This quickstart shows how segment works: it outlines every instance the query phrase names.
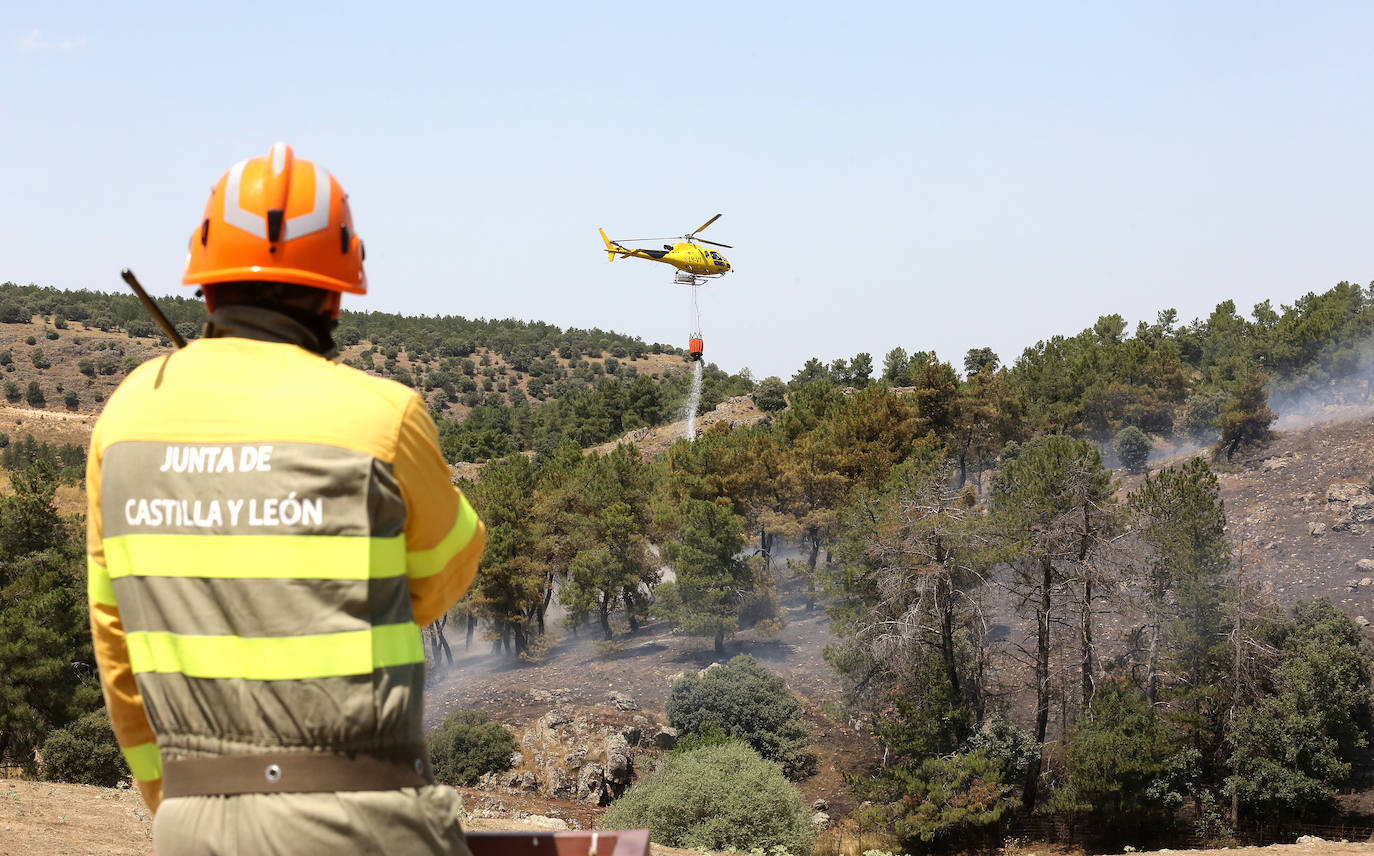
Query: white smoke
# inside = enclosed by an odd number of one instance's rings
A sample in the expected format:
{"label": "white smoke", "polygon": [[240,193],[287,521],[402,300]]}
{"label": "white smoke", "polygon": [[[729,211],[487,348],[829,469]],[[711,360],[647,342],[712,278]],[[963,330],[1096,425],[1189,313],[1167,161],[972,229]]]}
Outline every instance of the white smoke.
{"label": "white smoke", "polygon": [[699,360],[693,363],[693,377],[690,393],[684,405],[682,418],[686,423],[684,438],[690,441],[694,439],[696,434],[695,425],[698,407],[700,403],[702,376],[702,364]]}
{"label": "white smoke", "polygon": [[1310,373],[1316,376],[1303,385],[1279,390],[1270,389],[1269,405],[1279,418],[1274,428],[1281,431],[1294,431],[1318,424],[1368,418],[1374,405],[1374,338],[1367,338],[1343,352],[1341,360],[1329,368],[1329,375],[1318,370]]}

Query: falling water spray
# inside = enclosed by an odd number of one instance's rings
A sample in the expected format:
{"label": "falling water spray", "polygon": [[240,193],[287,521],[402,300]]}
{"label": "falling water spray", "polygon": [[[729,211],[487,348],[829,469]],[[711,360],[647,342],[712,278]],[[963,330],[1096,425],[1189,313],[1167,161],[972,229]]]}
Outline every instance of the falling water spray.
{"label": "falling water spray", "polygon": [[690,393],[684,405],[682,417],[686,423],[684,437],[690,441],[694,439],[696,434],[695,427],[697,412],[700,403],[702,376],[702,363],[698,361],[693,363],[693,375]]}

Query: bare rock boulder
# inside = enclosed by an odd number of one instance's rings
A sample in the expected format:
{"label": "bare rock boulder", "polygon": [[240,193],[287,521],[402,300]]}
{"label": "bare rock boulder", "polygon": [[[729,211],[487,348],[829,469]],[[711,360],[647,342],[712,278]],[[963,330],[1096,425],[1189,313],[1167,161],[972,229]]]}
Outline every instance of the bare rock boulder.
{"label": "bare rock boulder", "polygon": [[1360,559],[1356,565],[1357,569],[1363,572],[1370,573],[1374,573],[1374,559]]}
{"label": "bare rock boulder", "polygon": [[633,761],[633,751],[630,744],[622,733],[612,733],[608,738],[606,746],[606,766],[604,776],[607,783],[618,796],[632,781],[634,772]]}
{"label": "bare rock boulder", "polygon": [[1348,504],[1362,495],[1370,495],[1367,486],[1359,483],[1336,483],[1329,486],[1326,493],[1326,500],[1329,505],[1336,504]]}
{"label": "bare rock boulder", "polygon": [[678,742],[679,736],[677,729],[667,726],[662,726],[653,737],[654,743],[659,749],[670,750],[674,748]]}
{"label": "bare rock boulder", "polygon": [[572,799],[576,794],[578,783],[568,771],[560,767],[552,767],[547,782],[549,792],[553,797],[561,799]]}
{"label": "bare rock boulder", "polygon": [[622,711],[631,711],[639,709],[639,705],[635,699],[623,693],[616,691],[612,691],[609,695],[610,702],[618,709]]}
{"label": "bare rock boulder", "polygon": [[588,762],[583,765],[578,778],[576,800],[581,803],[598,806],[609,804],[610,798],[605,785],[604,770],[599,762]]}

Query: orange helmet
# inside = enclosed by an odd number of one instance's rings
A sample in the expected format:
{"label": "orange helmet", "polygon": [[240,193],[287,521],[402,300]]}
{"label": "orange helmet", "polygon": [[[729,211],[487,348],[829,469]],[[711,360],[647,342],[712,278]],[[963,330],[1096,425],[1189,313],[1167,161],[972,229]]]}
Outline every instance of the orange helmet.
{"label": "orange helmet", "polygon": [[336,292],[366,294],[363,244],[354,231],[347,198],[338,182],[324,169],[311,161],[295,159],[291,147],[278,141],[266,156],[247,159],[234,165],[213,187],[200,224],[192,234],[182,283],[195,286],[244,281],[265,281],[291,283]]}

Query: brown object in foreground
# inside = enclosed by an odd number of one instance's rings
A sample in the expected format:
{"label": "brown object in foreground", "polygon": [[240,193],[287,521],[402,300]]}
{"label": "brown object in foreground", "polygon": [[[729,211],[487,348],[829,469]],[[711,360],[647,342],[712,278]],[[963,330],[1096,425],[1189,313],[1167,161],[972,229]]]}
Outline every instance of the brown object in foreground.
{"label": "brown object in foreground", "polygon": [[465,837],[473,856],[649,856],[650,831],[646,829],[629,830],[540,832],[466,832]]}

